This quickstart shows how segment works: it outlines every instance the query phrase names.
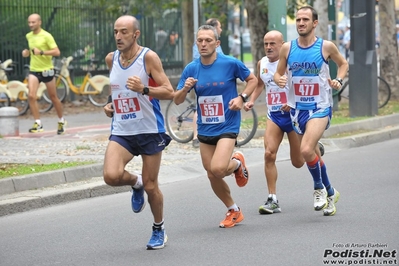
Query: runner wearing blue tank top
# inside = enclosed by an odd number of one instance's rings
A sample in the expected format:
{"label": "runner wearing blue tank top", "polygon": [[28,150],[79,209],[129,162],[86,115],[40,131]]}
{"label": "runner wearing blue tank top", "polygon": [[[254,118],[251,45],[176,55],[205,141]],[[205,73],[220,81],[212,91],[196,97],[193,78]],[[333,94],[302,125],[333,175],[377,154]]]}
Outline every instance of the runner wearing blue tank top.
{"label": "runner wearing blue tank top", "polygon": [[[261,205],[258,210],[260,214],[267,214],[280,213],[281,209],[277,197],[277,181],[278,173],[276,164],[277,152],[286,132],[290,149],[290,156],[291,162],[294,167],[299,168],[303,166],[305,162],[300,152],[300,144],[299,139],[292,126],[290,114],[288,111],[283,111],[282,108],[287,105],[288,84],[283,88],[279,88],[273,79],[279,60],[279,53],[284,41],[282,33],[275,30],[273,30],[266,33],[263,40],[264,44],[264,51],[266,55],[257,63],[257,74],[258,84],[254,92],[244,107],[247,110],[253,108],[255,102],[266,87],[266,97],[267,113],[266,128],[264,136],[264,145],[265,149],[264,160],[264,170],[266,178],[267,186],[269,193],[265,204]],[[316,152],[321,155],[317,147]]]}
{"label": "runner wearing blue tank top", "polygon": [[[193,88],[197,96],[198,130],[198,139],[200,143],[200,151],[202,162],[214,192],[227,208],[226,218],[220,222],[219,227],[229,228],[242,221],[244,217],[240,209],[232,198],[228,184],[224,181],[224,177],[228,176],[234,173],[237,185],[241,187],[246,186],[249,176],[243,154],[238,151],[234,152],[237,136],[239,132],[241,120],[241,111],[244,103],[256,87],[257,79],[243,63],[233,57],[220,54],[215,51],[220,44],[216,29],[210,25],[203,25],[198,29],[196,42],[201,56],[187,65],[183,71],[173,100],[177,104],[184,102],[187,94]],[[243,93],[238,96],[236,78],[247,81]]]}
{"label": "runner wearing blue tank top", "polygon": [[[312,6],[303,6],[296,13],[296,25],[299,36],[296,40],[283,44],[280,54],[277,70],[274,76],[274,80],[282,89],[288,83],[289,87],[288,98],[288,105],[283,109],[290,112],[293,127],[300,139],[300,151],[305,160],[314,182],[314,209],[318,211],[323,210],[324,216],[330,216],[336,213],[335,204],[338,200],[340,195],[330,182],[325,163],[315,152],[315,148],[324,132],[329,127],[332,114],[332,89],[339,89],[342,85],[342,78],[346,75],[348,68],[348,63],[343,57],[334,43],[315,36],[315,32],[318,22],[318,13]],[[337,75],[335,79],[330,78],[328,62],[331,58],[338,66]],[[288,78],[285,72],[288,71]]]}
{"label": "runner wearing blue tank top", "polygon": [[[114,34],[117,50],[108,54],[105,59],[107,65],[110,70],[110,84],[112,91],[108,103],[104,108],[104,112],[108,117],[112,117],[111,128],[111,133],[105,155],[103,173],[105,182],[112,186],[123,186],[128,185],[132,187],[133,193],[131,199],[132,210],[136,213],[141,212],[145,206],[144,192],[146,192],[154,219],[152,235],[147,245],[147,249],[158,249],[163,248],[167,240],[167,236],[164,229],[163,202],[163,196],[158,185],[158,176],[161,162],[162,152],[172,139],[165,133],[164,120],[160,108],[159,100],[169,100],[173,99],[174,90],[168,78],[164,72],[160,58],[156,53],[145,47],[141,47],[137,42],[140,35],[140,28],[138,20],[132,16],[125,15],[118,18],[114,24]],[[135,157],[140,155],[142,159],[142,170],[140,174],[133,174],[125,170],[126,165]]]}

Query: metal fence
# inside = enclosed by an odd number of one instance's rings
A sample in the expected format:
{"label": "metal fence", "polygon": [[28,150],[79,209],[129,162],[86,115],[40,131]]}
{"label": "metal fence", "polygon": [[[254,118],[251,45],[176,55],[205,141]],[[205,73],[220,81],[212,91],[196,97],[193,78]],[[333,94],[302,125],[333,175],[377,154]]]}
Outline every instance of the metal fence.
{"label": "metal fence", "polygon": [[[25,64],[29,64],[29,58],[22,58],[21,51],[27,47],[26,34],[30,31],[27,21],[28,16],[33,13],[40,14],[42,21],[42,28],[50,32],[53,36],[61,52],[61,57],[74,56],[72,63],[75,76],[80,75],[88,64],[88,56],[85,52],[85,48],[89,45],[94,58],[99,60],[97,72],[107,72],[104,60],[107,53],[116,49],[113,33],[113,22],[123,13],[111,14],[103,8],[94,7],[81,1],[77,4],[70,1],[32,0],[0,0],[0,26],[2,30],[0,41],[0,61],[11,59],[16,63],[16,68],[12,78],[17,79],[23,79],[23,68]],[[169,42],[170,32],[175,31],[180,35],[182,27],[180,10],[175,9],[162,11],[160,17],[156,18],[137,15],[141,25],[141,35],[139,43],[156,51],[156,30],[161,27],[168,33],[168,39],[157,52],[162,51],[162,61],[166,70],[178,68],[182,70],[183,64],[182,37],[178,38],[176,44],[171,46]]]}

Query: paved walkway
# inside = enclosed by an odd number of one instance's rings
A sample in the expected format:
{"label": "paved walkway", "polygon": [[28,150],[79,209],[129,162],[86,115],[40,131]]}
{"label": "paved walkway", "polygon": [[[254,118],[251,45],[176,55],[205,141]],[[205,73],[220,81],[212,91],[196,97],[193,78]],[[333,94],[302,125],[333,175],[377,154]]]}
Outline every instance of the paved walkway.
{"label": "paved walkway", "polygon": [[[17,137],[8,137],[0,139],[0,163],[46,163],[76,161],[92,161],[93,165],[85,166],[10,178],[0,179],[0,216],[68,201],[120,192],[130,190],[126,187],[118,188],[112,188],[104,184],[102,177],[102,166],[103,158],[108,141],[110,120],[101,112],[95,112],[68,116],[69,125],[66,134],[59,136],[55,134],[57,118],[49,117],[42,119],[44,124],[48,126],[45,132],[34,134],[22,133]],[[399,114],[389,116],[372,118],[344,125],[334,126],[327,130],[323,140],[327,153],[336,150],[360,146],[399,137]],[[198,149],[194,149],[190,143],[182,144],[172,141],[164,152],[161,171],[159,178],[161,183],[175,182],[180,180],[199,177],[205,174],[201,164]],[[257,137],[248,144],[240,148],[244,153],[249,164],[263,163],[263,137],[264,129],[258,129]],[[288,142],[284,140],[278,154],[278,160],[289,160],[289,151]],[[340,138],[333,138],[332,135],[344,132],[353,132],[366,129],[367,133]],[[128,170],[138,172],[141,168],[141,158],[136,158],[127,166]],[[33,121],[27,119],[20,119],[20,131],[25,133]]]}

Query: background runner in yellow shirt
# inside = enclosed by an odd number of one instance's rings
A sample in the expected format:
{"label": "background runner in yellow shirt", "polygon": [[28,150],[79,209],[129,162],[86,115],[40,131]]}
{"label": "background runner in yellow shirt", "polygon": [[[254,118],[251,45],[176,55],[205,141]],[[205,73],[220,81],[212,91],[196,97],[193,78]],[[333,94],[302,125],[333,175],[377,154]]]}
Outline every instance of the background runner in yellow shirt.
{"label": "background runner in yellow shirt", "polygon": [[48,93],[59,118],[57,134],[63,134],[66,123],[65,119],[63,117],[63,106],[57,96],[56,89],[56,85],[54,77],[54,68],[52,62],[52,56],[60,56],[60,51],[52,35],[41,28],[41,18],[39,14],[31,14],[28,19],[28,24],[31,30],[26,36],[28,43],[29,49],[25,49],[21,52],[23,57],[30,57],[30,70],[28,80],[28,85],[29,93],[28,98],[31,111],[35,120],[33,127],[28,132],[35,133],[43,131],[43,126],[40,119],[38,106],[36,100],[36,95],[40,82],[44,82],[46,85]]}

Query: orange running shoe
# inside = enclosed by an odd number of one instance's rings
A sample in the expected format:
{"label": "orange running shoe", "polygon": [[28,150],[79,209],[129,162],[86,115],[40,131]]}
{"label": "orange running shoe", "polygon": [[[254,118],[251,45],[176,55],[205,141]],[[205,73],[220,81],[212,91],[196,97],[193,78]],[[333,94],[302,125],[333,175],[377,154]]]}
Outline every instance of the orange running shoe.
{"label": "orange running shoe", "polygon": [[245,161],[243,153],[239,151],[236,151],[231,158],[239,160],[241,163],[240,167],[234,172],[236,180],[237,185],[240,187],[242,187],[246,185],[248,181],[249,177],[248,169],[247,168],[245,164]]}
{"label": "orange running shoe", "polygon": [[240,208],[238,211],[233,211],[235,210],[231,209],[226,213],[226,218],[222,221],[221,222],[219,226],[221,228],[229,228],[234,226],[238,223],[242,221],[244,218]]}

